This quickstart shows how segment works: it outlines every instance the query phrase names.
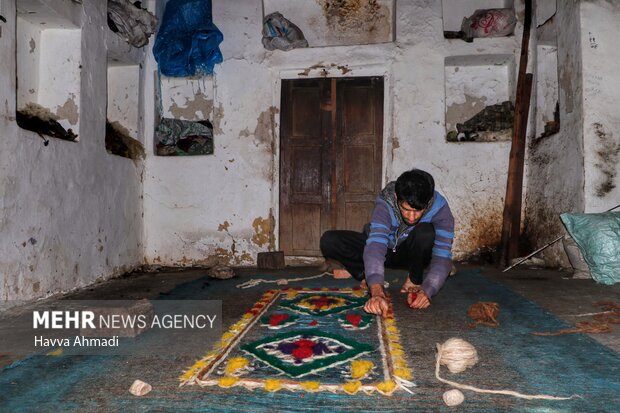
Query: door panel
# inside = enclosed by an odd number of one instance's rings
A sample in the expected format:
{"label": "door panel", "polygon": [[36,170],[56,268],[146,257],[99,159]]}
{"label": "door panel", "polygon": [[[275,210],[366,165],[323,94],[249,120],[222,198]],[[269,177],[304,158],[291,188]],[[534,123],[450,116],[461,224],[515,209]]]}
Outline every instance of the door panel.
{"label": "door panel", "polygon": [[345,193],[350,194],[356,193],[359,194],[366,194],[375,190],[375,186],[373,180],[368,178],[374,176],[374,146],[370,145],[360,145],[351,147],[344,151],[344,187]]}
{"label": "door panel", "polygon": [[322,152],[322,147],[317,145],[313,146],[301,146],[296,146],[291,149],[291,189],[293,194],[314,195],[321,196],[322,190],[321,184]]}
{"label": "door panel", "polygon": [[343,118],[342,132],[343,136],[355,137],[361,135],[374,135],[374,119],[373,115],[374,107],[372,98],[373,94],[372,86],[361,83],[358,79],[346,82],[342,94],[341,109],[344,115]]}
{"label": "door panel", "polygon": [[318,87],[312,87],[315,85],[309,84],[304,86],[299,85],[291,90],[292,116],[292,128],[290,137],[293,139],[301,139],[312,138],[320,140],[321,136],[320,124],[321,115],[320,108],[320,91]]}
{"label": "door panel", "polygon": [[350,79],[341,79],[338,84],[338,116],[336,149],[338,153],[339,165],[336,165],[336,171],[342,171],[342,177],[339,181],[337,202],[338,218],[337,228],[361,231],[364,225],[369,221],[376,197],[381,189],[381,169],[383,118],[383,78],[352,78]]}
{"label": "door panel", "polygon": [[348,202],[345,209],[346,213],[345,220],[345,227],[351,230],[360,232],[363,230],[363,226],[368,223],[374,206],[374,202]]}
{"label": "door panel", "polygon": [[292,222],[295,232],[292,248],[296,255],[314,255],[320,242],[321,210],[321,206],[317,204],[297,204],[292,207]]}
{"label": "door panel", "polygon": [[376,196],[380,190],[383,116],[383,78],[356,78],[352,79],[322,79],[282,80],[280,167],[280,248],[288,255],[320,256],[319,243],[321,234],[328,229],[349,229],[360,231],[370,217]]}
{"label": "door panel", "polygon": [[330,211],[329,203],[330,173],[329,147],[326,143],[331,135],[330,101],[331,101],[330,85],[323,79],[309,79],[307,80],[282,80],[280,167],[280,248],[288,255],[304,255],[311,256],[320,254],[319,247],[320,234],[329,227]]}

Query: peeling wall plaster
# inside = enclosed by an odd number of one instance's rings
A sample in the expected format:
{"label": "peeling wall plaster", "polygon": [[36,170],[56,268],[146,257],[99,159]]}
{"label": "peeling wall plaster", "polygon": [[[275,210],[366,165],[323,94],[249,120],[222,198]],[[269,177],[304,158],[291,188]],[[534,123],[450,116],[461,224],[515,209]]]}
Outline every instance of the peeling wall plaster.
{"label": "peeling wall plaster", "polygon": [[181,107],[177,102],[173,102],[171,106],[168,109],[169,113],[175,118],[182,119],[209,119],[213,110],[213,99],[207,99],[204,94],[198,93],[193,98],[185,97],[185,102]]}
{"label": "peeling wall plaster", "polygon": [[78,111],[78,107],[75,102],[75,95],[70,96],[62,106],[57,107],[56,111],[56,115],[61,119],[65,119],[72,125],[76,125],[78,121],[79,112]]}
{"label": "peeling wall plaster", "polygon": [[264,218],[260,217],[256,218],[253,222],[254,234],[252,238],[252,242],[261,247],[267,246],[271,252],[275,247],[275,236],[274,232],[275,226],[275,220],[272,214],[272,212],[270,209],[270,214],[268,218]]}
{"label": "peeling wall plaster", "polygon": [[328,37],[342,37],[344,33],[349,33],[360,44],[380,43],[389,40],[389,36],[391,32],[391,12],[389,6],[380,4],[377,0],[317,0],[321,7],[329,31],[324,34]]}
{"label": "peeling wall plaster", "polygon": [[265,15],[277,11],[298,26],[311,47],[383,43],[391,41],[393,36],[393,25],[392,21],[394,0],[264,0]]}

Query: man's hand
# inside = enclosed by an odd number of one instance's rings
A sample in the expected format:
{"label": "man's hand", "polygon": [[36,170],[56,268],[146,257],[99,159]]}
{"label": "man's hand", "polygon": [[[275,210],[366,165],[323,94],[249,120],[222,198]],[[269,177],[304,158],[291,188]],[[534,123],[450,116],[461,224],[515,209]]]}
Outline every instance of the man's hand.
{"label": "man's hand", "polygon": [[368,313],[379,315],[384,318],[387,316],[388,309],[388,305],[385,296],[374,296],[369,299],[364,306],[364,310]]}
{"label": "man's hand", "polygon": [[410,308],[423,309],[429,307],[431,304],[430,299],[422,289],[413,289],[409,291],[407,297],[407,302]]}
{"label": "man's hand", "polygon": [[370,286],[371,298],[365,303],[364,310],[368,313],[380,315],[384,318],[387,316],[388,309],[388,305],[383,288],[382,284],[374,284]]}

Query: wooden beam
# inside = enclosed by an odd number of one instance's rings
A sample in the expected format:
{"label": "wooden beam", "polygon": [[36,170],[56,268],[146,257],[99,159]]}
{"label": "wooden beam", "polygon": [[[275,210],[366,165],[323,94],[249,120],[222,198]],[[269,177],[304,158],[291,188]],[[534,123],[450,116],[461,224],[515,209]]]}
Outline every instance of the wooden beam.
{"label": "wooden beam", "polygon": [[500,251],[500,265],[506,266],[511,259],[518,256],[522,203],[523,172],[526,142],[526,136],[533,75],[527,73],[529,42],[531,26],[532,8],[532,0],[525,0],[525,12],[517,86],[515,104],[515,113],[506,190]]}

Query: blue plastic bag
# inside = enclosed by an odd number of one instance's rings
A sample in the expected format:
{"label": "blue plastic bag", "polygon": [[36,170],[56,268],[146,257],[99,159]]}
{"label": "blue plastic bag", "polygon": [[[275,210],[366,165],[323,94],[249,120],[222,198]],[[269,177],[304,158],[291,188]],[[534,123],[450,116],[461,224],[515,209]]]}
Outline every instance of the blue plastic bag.
{"label": "blue plastic bag", "polygon": [[175,77],[183,77],[204,74],[212,74],[215,64],[221,63],[223,59],[219,46],[223,39],[223,35],[217,27],[212,23],[211,0],[169,0],[166,5],[161,25],[157,35],[153,50],[154,57],[158,63],[160,72],[166,76]]}

